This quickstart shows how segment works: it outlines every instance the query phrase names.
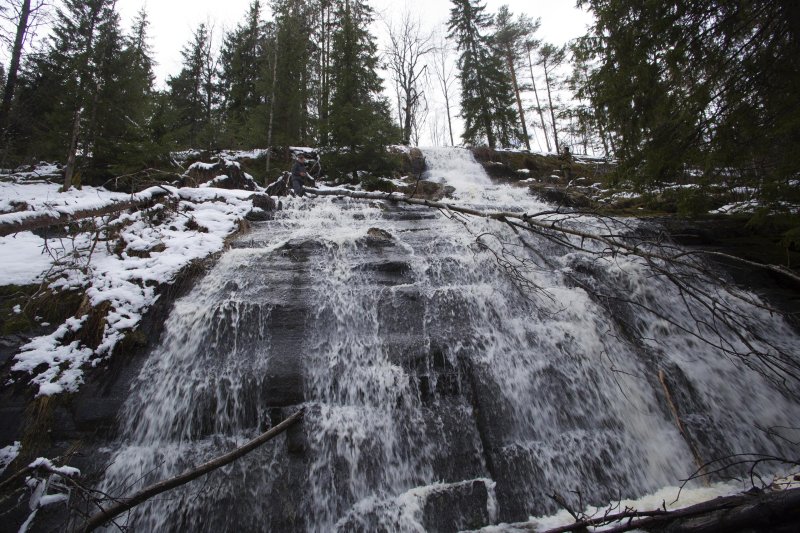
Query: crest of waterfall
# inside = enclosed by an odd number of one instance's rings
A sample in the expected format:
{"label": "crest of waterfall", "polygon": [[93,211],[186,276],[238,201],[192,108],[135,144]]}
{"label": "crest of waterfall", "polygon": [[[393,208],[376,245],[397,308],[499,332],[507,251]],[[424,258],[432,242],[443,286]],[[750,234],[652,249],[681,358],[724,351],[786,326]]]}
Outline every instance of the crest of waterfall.
{"label": "crest of waterfall", "polygon": [[[597,256],[533,235],[519,235],[494,220],[455,217],[422,208],[327,198],[291,199],[274,220],[254,225],[174,307],[161,340],[134,381],[122,413],[118,438],[104,449],[109,461],[103,490],[126,494],[143,484],[171,476],[244,443],[303,405],[307,411],[302,425],[202,480],[136,508],[127,521],[137,531],[455,531],[555,511],[547,494],[581,488],[584,503],[602,504],[619,497],[636,497],[689,477],[701,460],[752,452],[797,456],[787,435],[757,428],[792,428],[800,418],[797,399],[758,372],[760,361],[737,358],[733,354],[777,351],[797,358],[800,338],[787,323],[736,297],[736,288],[704,284],[701,288],[738,313],[741,331],[712,328],[702,302],[687,300],[685,291],[637,257]],[[426,149],[429,178],[454,186],[458,202],[482,208],[533,213],[553,209],[521,188],[493,184],[466,149]],[[622,227],[581,216],[568,223],[585,231],[634,231],[636,222]]]}

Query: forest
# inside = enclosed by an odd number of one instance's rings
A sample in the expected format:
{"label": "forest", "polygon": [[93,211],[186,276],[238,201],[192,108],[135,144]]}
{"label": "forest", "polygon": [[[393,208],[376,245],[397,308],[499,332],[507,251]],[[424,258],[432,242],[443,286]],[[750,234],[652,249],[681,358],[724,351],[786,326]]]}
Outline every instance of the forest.
{"label": "forest", "polygon": [[[581,0],[577,4],[595,15],[595,24],[586,35],[560,47],[537,38],[540,21],[503,7],[491,14],[479,0],[453,0],[447,27],[434,32],[408,12],[383,24],[386,44],[379,46],[374,12],[366,0],[277,0],[268,4],[254,0],[236,27],[217,37],[212,24],[200,24],[182,50],[182,70],[169,76],[163,89],[156,89],[147,10],[143,8],[130,28],[123,28],[113,0],[67,0],[54,4],[40,0],[6,0],[3,4],[9,60],[0,113],[3,167],[48,160],[64,163],[67,187],[76,176],[101,183],[112,176],[170,165],[170,152],[314,145],[343,159],[332,166],[344,170],[379,171],[384,146],[391,143],[416,144],[429,129],[434,144],[530,149],[534,137],[547,152],[597,153],[619,163],[613,178],[643,186],[685,180],[704,186],[753,187],[774,208],[797,195],[798,100],[800,6],[776,0],[648,3],[613,0]],[[435,97],[445,102],[447,125],[431,126],[428,101]],[[463,134],[454,137],[452,122],[457,115],[464,122]],[[28,37],[37,31],[40,36],[33,44]]]}

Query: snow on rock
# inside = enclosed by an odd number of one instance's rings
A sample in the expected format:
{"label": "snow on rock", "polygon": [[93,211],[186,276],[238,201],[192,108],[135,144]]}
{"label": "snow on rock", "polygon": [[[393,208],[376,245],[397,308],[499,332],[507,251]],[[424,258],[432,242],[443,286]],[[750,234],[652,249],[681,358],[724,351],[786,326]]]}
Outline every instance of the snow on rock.
{"label": "snow on rock", "polygon": [[21,447],[20,441],[16,441],[11,445],[0,448],[0,475],[2,475],[5,470],[16,458],[19,454]]}
{"label": "snow on rock", "polygon": [[[59,276],[48,283],[52,289],[82,289],[93,307],[106,306],[105,327],[99,345],[93,349],[74,339],[88,317],[70,318],[52,333],[34,338],[20,349],[14,360],[12,371],[29,375],[28,382],[38,388],[38,396],[76,391],[83,382],[84,368],[98,363],[111,354],[114,348],[141,320],[143,315],[157,299],[156,289],[158,285],[171,283],[182,269],[192,262],[222,250],[226,237],[238,229],[239,221],[252,209],[251,192],[207,187],[202,189],[165,187],[154,188],[132,196],[89,188],[57,196],[55,188],[43,189],[37,185],[23,188],[4,187],[34,209],[49,210],[55,209],[83,210],[88,206],[103,205],[120,199],[168,193],[177,201],[176,209],[169,210],[157,205],[162,221],[155,225],[144,212],[118,214],[112,222],[123,227],[116,238],[124,244],[124,250],[115,252],[113,243],[94,242],[94,234],[86,233],[49,243],[54,255],[60,259],[59,268],[51,273]],[[29,232],[0,239],[0,284],[27,283],[40,280],[43,273],[51,268],[52,257],[40,254],[45,241]],[[41,214],[33,209],[24,213]]]}

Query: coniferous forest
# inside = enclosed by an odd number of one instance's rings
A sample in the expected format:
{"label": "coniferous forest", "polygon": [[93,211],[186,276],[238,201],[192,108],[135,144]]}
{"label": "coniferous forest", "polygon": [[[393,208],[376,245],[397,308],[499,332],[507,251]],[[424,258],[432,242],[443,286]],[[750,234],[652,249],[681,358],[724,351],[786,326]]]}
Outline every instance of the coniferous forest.
{"label": "coniferous forest", "polygon": [[[609,180],[643,186],[689,179],[703,187],[719,184],[754,187],[774,206],[796,194],[797,160],[794,154],[800,138],[800,108],[796,89],[800,84],[800,6],[777,0],[643,3],[624,0],[580,0],[577,4],[593,13],[595,22],[586,36],[559,47],[537,37],[540,21],[503,7],[491,14],[480,0],[452,0],[449,21],[421,21],[404,12],[399,22],[384,22],[386,38],[376,35],[375,13],[367,0],[254,0],[236,26],[218,37],[210,24],[200,24],[182,48],[182,66],[157,89],[148,14],[144,7],[129,27],[123,27],[112,0],[64,0],[51,5],[40,0],[6,0],[8,63],[0,119],[2,131],[2,166],[11,167],[44,159],[65,164],[65,186],[79,179],[96,181],[149,168],[166,168],[174,151],[311,146],[337,154],[336,168],[345,174],[380,170],[385,145],[418,143],[427,126],[432,143],[531,149],[534,137],[542,151],[600,154],[618,163]],[[433,132],[430,101],[445,100],[446,125]],[[50,22],[35,44],[25,37],[43,16]],[[455,118],[460,118],[464,131],[452,133]],[[424,29],[439,23],[439,32]]]}

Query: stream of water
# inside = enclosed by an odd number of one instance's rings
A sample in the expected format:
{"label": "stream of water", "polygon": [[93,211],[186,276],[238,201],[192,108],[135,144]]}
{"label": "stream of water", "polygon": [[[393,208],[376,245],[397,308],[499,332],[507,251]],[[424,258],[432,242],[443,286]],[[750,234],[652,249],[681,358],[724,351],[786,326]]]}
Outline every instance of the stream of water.
{"label": "stream of water", "polygon": [[[160,346],[149,356],[122,411],[118,439],[108,446],[104,491],[120,494],[175,474],[240,445],[304,406],[305,422],[226,468],[141,506],[125,519],[134,531],[456,531],[553,512],[559,508],[548,495],[558,490],[571,502],[600,504],[622,497],[637,497],[690,476],[699,463],[739,452],[797,456],[788,431],[800,418],[800,406],[792,394],[763,376],[765,365],[755,354],[774,351],[797,358],[800,338],[784,321],[735,297],[734,288],[691,280],[707,294],[740,313],[736,331],[728,331],[717,315],[687,297],[687,289],[638,258],[592,254],[534,234],[521,235],[496,221],[416,207],[322,197],[290,200],[272,221],[255,224],[171,311]],[[427,149],[428,179],[455,186],[455,202],[477,208],[533,213],[553,210],[520,187],[493,184],[466,149]],[[568,225],[586,232],[637,231],[637,227],[577,216]]]}

